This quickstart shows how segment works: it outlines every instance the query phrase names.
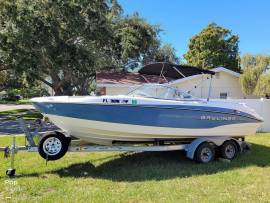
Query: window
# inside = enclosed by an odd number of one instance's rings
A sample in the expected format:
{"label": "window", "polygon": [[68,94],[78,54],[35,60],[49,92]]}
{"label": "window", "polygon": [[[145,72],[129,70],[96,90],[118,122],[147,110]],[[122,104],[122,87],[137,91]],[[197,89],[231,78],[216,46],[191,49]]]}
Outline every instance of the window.
{"label": "window", "polygon": [[95,94],[98,96],[106,95],[106,87],[99,87],[101,88],[97,88]]}
{"label": "window", "polygon": [[228,94],[223,92],[224,93],[220,93],[220,99],[227,99]]}
{"label": "window", "polygon": [[142,85],[128,93],[129,96],[136,96],[153,98],[164,99],[171,99],[175,100],[188,99],[193,99],[193,97],[187,93],[185,92],[183,92],[175,88],[166,86],[165,85],[155,84],[145,84],[147,85]]}

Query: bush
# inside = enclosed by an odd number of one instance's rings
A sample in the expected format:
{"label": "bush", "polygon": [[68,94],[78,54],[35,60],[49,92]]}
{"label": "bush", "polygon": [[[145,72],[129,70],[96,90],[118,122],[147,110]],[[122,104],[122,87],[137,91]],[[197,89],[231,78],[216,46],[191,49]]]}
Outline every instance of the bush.
{"label": "bush", "polygon": [[8,93],[4,96],[3,100],[10,101],[17,101],[22,98],[20,94],[21,92],[21,90],[19,89],[8,89],[6,92]]}
{"label": "bush", "polygon": [[49,94],[46,89],[43,88],[39,86],[32,86],[34,87],[25,88],[21,89],[21,94],[23,98],[29,98],[36,97],[45,96],[49,96]]}
{"label": "bush", "polygon": [[31,87],[18,89],[14,88],[10,89],[12,88],[6,90],[6,95],[3,96],[2,100],[7,101],[17,101],[23,98],[28,98],[44,96],[49,96],[49,95],[46,89],[42,88],[39,86],[35,86]]}

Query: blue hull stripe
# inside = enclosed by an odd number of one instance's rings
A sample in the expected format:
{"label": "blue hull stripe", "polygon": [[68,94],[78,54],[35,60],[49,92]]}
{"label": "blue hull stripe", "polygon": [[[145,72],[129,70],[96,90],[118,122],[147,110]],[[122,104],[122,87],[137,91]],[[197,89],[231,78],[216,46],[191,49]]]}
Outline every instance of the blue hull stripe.
{"label": "blue hull stripe", "polygon": [[161,105],[157,106],[127,105],[110,105],[88,104],[60,103],[34,103],[34,106],[43,113],[48,114],[83,119],[97,121],[116,123],[136,125],[161,127],[180,128],[209,128],[232,124],[245,123],[249,123],[260,122],[247,114],[247,115],[232,113],[232,110],[223,108],[199,106],[165,106]]}

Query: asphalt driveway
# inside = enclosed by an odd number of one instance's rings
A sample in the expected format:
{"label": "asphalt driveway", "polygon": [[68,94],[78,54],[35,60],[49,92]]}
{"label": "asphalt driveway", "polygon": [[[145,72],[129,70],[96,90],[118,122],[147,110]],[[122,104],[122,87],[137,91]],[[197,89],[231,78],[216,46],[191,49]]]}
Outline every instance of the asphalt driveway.
{"label": "asphalt driveway", "polygon": [[[19,120],[10,119],[9,116],[10,115],[0,115],[0,136],[13,135],[23,134],[23,130],[22,130],[20,125]],[[9,105],[4,104],[6,105],[0,105],[0,112],[16,110],[21,109],[28,109],[29,111],[33,111],[34,107],[31,105]],[[44,132],[54,130],[58,129],[57,128],[57,127],[51,123],[46,123],[48,124],[44,125],[40,132]],[[28,126],[33,126],[34,120],[27,120],[25,121],[27,125]],[[21,113],[23,114],[28,112],[26,111],[25,111]],[[20,117],[20,115],[16,115],[19,117]],[[34,129],[35,128],[31,129],[34,130]]]}
{"label": "asphalt driveway", "polygon": [[34,109],[33,105],[29,104],[21,104],[17,105],[13,104],[0,104],[0,112],[6,111],[10,111],[20,109]]}

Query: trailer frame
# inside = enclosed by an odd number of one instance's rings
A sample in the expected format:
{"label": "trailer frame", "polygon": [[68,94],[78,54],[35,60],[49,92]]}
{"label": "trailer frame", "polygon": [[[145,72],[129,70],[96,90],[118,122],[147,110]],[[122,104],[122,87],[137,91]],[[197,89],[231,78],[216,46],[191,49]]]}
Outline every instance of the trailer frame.
{"label": "trailer frame", "polygon": [[[148,146],[125,146],[121,145],[117,146],[113,145],[112,146],[86,145],[78,145],[79,141],[77,140],[72,140],[68,148],[67,152],[107,152],[114,151],[137,152],[152,152],[173,151],[177,151],[184,150],[186,153],[186,157],[193,160],[197,149],[201,144],[206,142],[212,144],[216,146],[221,146],[225,141],[232,140],[236,143],[240,152],[250,149],[251,145],[243,140],[238,139],[229,137],[200,137],[186,144],[159,145],[158,142]],[[38,152],[38,145],[35,143],[34,138],[36,136],[42,136],[40,130],[46,121],[38,119],[34,122],[37,126],[33,132],[31,132],[25,121],[20,117],[19,122],[20,126],[23,131],[28,144],[26,144],[23,146],[16,146],[16,136],[12,134],[12,142],[11,146],[0,147],[0,151],[4,151],[4,157],[6,158],[10,157],[10,167],[6,171],[6,175],[10,177],[14,177],[16,172],[15,165],[15,154],[19,151]],[[65,132],[56,131],[59,133],[66,134]]]}

